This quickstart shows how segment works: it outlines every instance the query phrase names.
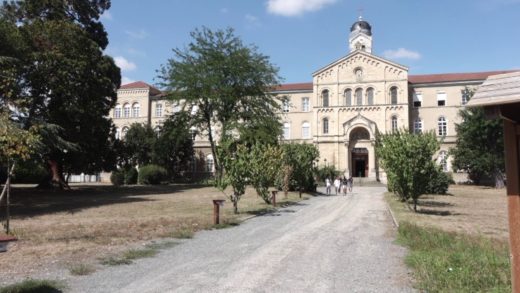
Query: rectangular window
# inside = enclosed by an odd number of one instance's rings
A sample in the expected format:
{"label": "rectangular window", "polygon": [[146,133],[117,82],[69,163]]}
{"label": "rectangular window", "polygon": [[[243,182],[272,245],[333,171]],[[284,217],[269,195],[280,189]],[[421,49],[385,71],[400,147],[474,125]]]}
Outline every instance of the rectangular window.
{"label": "rectangular window", "polygon": [[283,135],[284,139],[290,139],[290,124],[288,123],[284,123],[283,130]]}
{"label": "rectangular window", "polygon": [[437,102],[438,106],[445,106],[446,104],[447,96],[445,92],[438,92],[437,95]]}
{"label": "rectangular window", "polygon": [[155,115],[157,117],[162,117],[162,113],[163,115],[162,111],[163,110],[162,108],[162,104],[156,104]]}
{"label": "rectangular window", "polygon": [[417,108],[422,106],[422,102],[423,98],[422,97],[422,93],[414,93],[413,98],[414,107],[416,107]]}
{"label": "rectangular window", "polygon": [[461,101],[462,105],[466,105],[470,98],[470,92],[467,88],[461,91]]}
{"label": "rectangular window", "polygon": [[417,120],[414,121],[414,133],[418,134],[422,133],[422,120],[417,119]]}
{"label": "rectangular window", "polygon": [[305,112],[309,112],[310,110],[310,106],[309,99],[308,97],[304,97],[303,99],[302,97],[302,111]]}
{"label": "rectangular window", "polygon": [[290,100],[286,98],[286,99],[283,100],[283,103],[282,110],[284,113],[288,113],[290,108]]}

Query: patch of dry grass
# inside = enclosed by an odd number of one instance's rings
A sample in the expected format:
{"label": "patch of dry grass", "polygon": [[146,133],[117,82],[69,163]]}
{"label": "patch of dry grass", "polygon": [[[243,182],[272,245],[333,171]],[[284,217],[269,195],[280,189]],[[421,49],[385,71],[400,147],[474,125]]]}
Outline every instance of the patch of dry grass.
{"label": "patch of dry grass", "polygon": [[[134,246],[143,244],[157,238],[167,237],[190,238],[196,231],[213,228],[213,199],[227,199],[223,193],[212,187],[195,187],[183,185],[148,187],[146,186],[125,187],[97,186],[75,187],[72,192],[45,192],[26,188],[14,189],[11,227],[20,240],[6,253],[2,254],[2,266],[0,266],[0,283],[18,276],[26,276],[45,268],[62,267],[71,263],[92,263],[93,258],[108,257],[119,254]],[[228,199],[221,209],[221,223],[237,223],[259,211],[268,211],[273,208],[265,203],[249,188],[239,203],[239,215],[234,215],[231,203]],[[290,193],[287,199],[280,195],[277,202],[281,204],[299,201],[298,193]],[[304,199],[310,197],[304,193]]]}
{"label": "patch of dry grass", "polygon": [[399,222],[403,221],[413,223],[422,226],[430,226],[439,228],[445,231],[463,233],[473,235],[479,235],[503,241],[508,241],[507,198],[505,189],[496,189],[487,187],[458,185],[451,185],[448,192],[451,195],[427,195],[420,197],[418,207],[418,213],[415,213],[407,208],[405,204],[398,201],[392,194],[388,193],[386,197]]}

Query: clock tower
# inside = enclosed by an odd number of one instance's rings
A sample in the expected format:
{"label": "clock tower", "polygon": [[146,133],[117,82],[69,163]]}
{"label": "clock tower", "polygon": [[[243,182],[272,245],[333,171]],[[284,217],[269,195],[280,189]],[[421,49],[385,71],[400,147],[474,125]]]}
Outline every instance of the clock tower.
{"label": "clock tower", "polygon": [[371,28],[370,24],[366,21],[360,16],[357,22],[353,24],[350,30],[349,43],[350,53],[355,51],[360,50],[364,51],[368,53],[372,53],[372,35]]}

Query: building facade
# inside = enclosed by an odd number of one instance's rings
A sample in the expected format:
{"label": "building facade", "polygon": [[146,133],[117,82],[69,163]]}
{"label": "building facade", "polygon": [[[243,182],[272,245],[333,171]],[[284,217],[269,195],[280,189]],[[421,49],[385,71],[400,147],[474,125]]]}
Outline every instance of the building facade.
{"label": "building facade", "polygon": [[[420,75],[408,75],[408,67],[372,54],[372,28],[368,22],[361,18],[352,25],[348,41],[349,45],[349,54],[315,71],[312,75],[312,82],[281,85],[273,92],[282,98],[282,110],[280,117],[283,124],[283,141],[315,144],[320,151],[320,166],[330,165],[344,172],[347,176],[364,177],[375,180],[384,179],[384,174],[378,166],[374,150],[376,133],[387,133],[404,128],[416,133],[426,131],[434,130],[442,144],[436,158],[446,172],[452,169],[448,152],[454,145],[456,140],[455,124],[461,123],[458,113],[468,100],[468,90],[476,89],[488,76],[506,71]],[[161,91],[143,82],[136,82],[122,86],[118,92],[118,103],[112,112],[112,118],[118,130],[118,138],[124,137],[125,131],[133,122],[146,123],[154,127],[159,126],[166,116],[179,110],[179,106],[165,100]],[[212,159],[208,141],[203,137],[197,136],[195,142],[198,156],[204,163],[201,171],[212,171]]]}

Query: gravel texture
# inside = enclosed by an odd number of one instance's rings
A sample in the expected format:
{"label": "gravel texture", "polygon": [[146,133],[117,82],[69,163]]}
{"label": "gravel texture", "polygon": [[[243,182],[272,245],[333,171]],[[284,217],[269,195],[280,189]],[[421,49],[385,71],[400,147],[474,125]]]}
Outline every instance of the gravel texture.
{"label": "gravel texture", "polygon": [[68,283],[70,292],[413,292],[408,271],[403,263],[405,249],[393,243],[396,232],[383,198],[384,187],[360,187],[354,189],[354,193],[346,196],[318,196],[289,207],[283,208],[274,213],[252,218],[239,226],[227,229],[198,232],[194,238],[162,252],[156,257],[140,260],[131,265],[108,267],[89,276],[69,278]]}

